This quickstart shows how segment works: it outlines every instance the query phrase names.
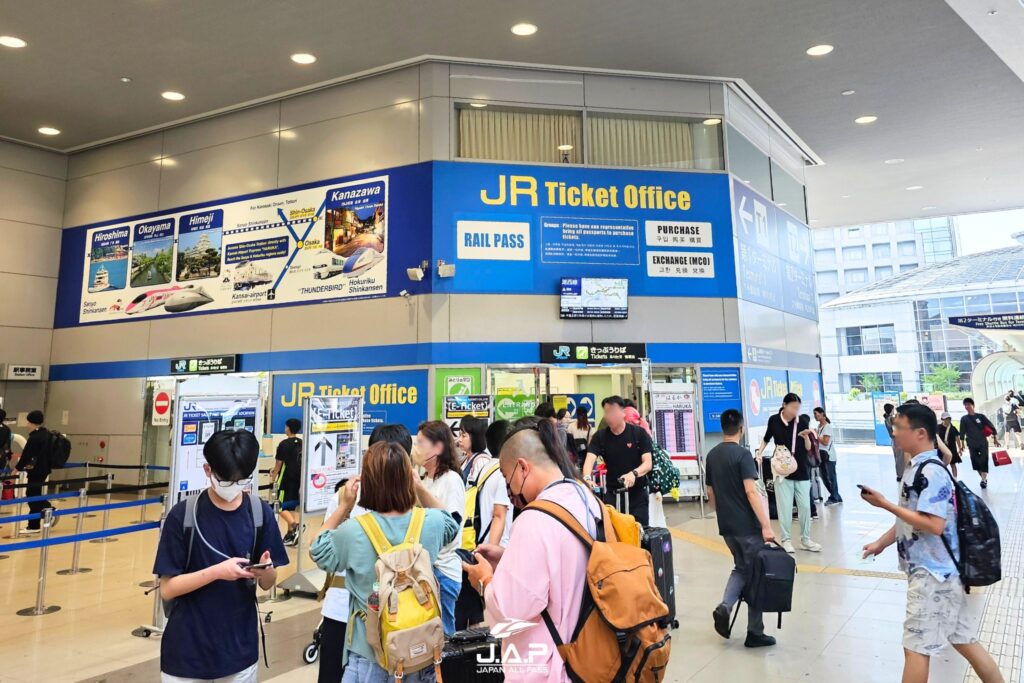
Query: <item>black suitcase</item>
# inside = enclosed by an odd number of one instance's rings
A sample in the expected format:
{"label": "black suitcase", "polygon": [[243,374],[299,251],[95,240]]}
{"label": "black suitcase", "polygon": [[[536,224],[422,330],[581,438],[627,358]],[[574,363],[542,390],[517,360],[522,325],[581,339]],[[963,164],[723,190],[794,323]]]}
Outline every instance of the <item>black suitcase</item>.
{"label": "black suitcase", "polygon": [[[778,545],[765,544],[756,554],[750,567],[741,602],[746,601],[761,613],[772,612],[778,613],[778,627],[781,628],[783,612],[792,611],[792,599],[794,583],[797,570],[795,559]],[[737,603],[736,614],[733,618],[733,624],[739,611],[739,603]]]}
{"label": "black suitcase", "polygon": [[442,655],[441,674],[445,683],[479,682],[484,683],[496,683],[504,681],[504,677],[501,664],[501,645],[499,640],[491,636],[487,627],[478,627],[456,632],[451,635],[446,642]]}
{"label": "black suitcase", "polygon": [[671,534],[668,529],[659,527],[645,527],[640,545],[651,554],[655,581],[661,597],[669,609],[668,622],[671,628],[678,628],[678,622],[676,618],[676,597],[675,580],[672,551],[673,544]]}

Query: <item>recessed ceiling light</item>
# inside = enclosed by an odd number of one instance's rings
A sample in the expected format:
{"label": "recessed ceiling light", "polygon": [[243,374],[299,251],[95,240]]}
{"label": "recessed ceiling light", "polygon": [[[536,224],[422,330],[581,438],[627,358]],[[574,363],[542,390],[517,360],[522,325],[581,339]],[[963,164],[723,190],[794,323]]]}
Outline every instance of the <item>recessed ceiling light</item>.
{"label": "recessed ceiling light", "polygon": [[926,206],[921,208],[922,211],[929,211],[934,210],[938,208],[937,206]]}
{"label": "recessed ceiling light", "polygon": [[787,205],[787,203],[783,202],[779,202],[778,201],[777,206],[782,207],[786,207]]}
{"label": "recessed ceiling light", "polygon": [[806,54],[813,56],[823,56],[829,54],[834,50],[834,46],[827,44],[821,44],[813,46],[806,50]]}
{"label": "recessed ceiling light", "polygon": [[538,27],[536,25],[528,23],[519,23],[511,26],[511,32],[518,36],[529,36],[533,35],[538,31]]}
{"label": "recessed ceiling light", "polygon": [[278,130],[278,136],[282,139],[296,139],[296,133],[292,130]]}
{"label": "recessed ceiling light", "polygon": [[848,89],[841,92],[842,97],[843,96],[851,96],[855,94],[857,92],[853,89]]}
{"label": "recessed ceiling light", "polygon": [[182,93],[174,91],[165,91],[160,95],[165,99],[173,101],[180,101],[185,99],[185,97]]}
{"label": "recessed ceiling light", "polygon": [[708,126],[713,126],[720,125],[723,121],[719,118],[708,118],[703,121],[703,125]]}
{"label": "recessed ceiling light", "polygon": [[848,194],[846,195],[841,195],[840,199],[848,199],[852,196]]}
{"label": "recessed ceiling light", "polygon": [[133,80],[131,77],[127,76],[123,76],[119,79],[121,83],[127,84],[132,82]]}
{"label": "recessed ceiling light", "polygon": [[877,121],[878,117],[874,115],[865,115],[859,117],[855,119],[855,123],[862,125],[865,125],[873,123]]}
{"label": "recessed ceiling light", "polygon": [[61,132],[60,130],[53,127],[44,126],[39,128],[38,132],[44,135],[52,136],[60,134]]}
{"label": "recessed ceiling light", "polygon": [[914,185],[906,187],[906,190],[911,191],[915,191],[923,189],[924,186],[918,185]]}
{"label": "recessed ceiling light", "polygon": [[994,9],[987,12],[988,16],[995,16],[998,14],[998,10],[994,10]]}
{"label": "recessed ceiling light", "polygon": [[469,105],[474,108],[486,108],[487,104],[485,103],[473,102]]}
{"label": "recessed ceiling light", "polygon": [[306,65],[314,63],[317,61],[317,57],[312,54],[308,53],[296,53],[291,55],[290,59],[297,64]]}
{"label": "recessed ceiling light", "polygon": [[27,42],[22,39],[12,36],[3,35],[5,36],[0,36],[0,45],[11,48],[22,48],[27,46]]}
{"label": "recessed ceiling light", "polygon": [[558,151],[564,151],[562,152],[570,151],[575,148],[574,147],[574,146],[570,144],[561,144],[557,146]]}
{"label": "recessed ceiling light", "polygon": [[893,159],[888,159],[884,161],[885,164],[890,165],[895,165],[904,163],[906,159],[900,158],[891,158]]}
{"label": "recessed ceiling light", "polygon": [[977,147],[976,146],[975,151],[980,152],[984,151],[984,148],[982,147]]}

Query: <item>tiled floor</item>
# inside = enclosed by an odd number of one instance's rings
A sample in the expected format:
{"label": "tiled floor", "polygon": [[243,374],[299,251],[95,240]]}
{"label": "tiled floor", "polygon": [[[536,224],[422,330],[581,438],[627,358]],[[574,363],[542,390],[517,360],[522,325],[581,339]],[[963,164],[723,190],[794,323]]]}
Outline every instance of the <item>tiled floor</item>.
{"label": "tiled floor", "polygon": [[[779,637],[777,647],[753,651],[745,649],[740,636],[725,642],[712,631],[710,612],[719,599],[731,564],[713,519],[700,519],[697,506],[668,504],[667,516],[674,533],[680,628],[673,635],[673,652],[667,682],[720,683],[724,681],[861,683],[898,681],[902,667],[901,628],[905,603],[905,582],[898,572],[894,548],[875,561],[860,560],[860,548],[890,526],[892,517],[860,502],[854,484],[863,483],[893,496],[896,487],[889,452],[872,448],[844,448],[840,454],[839,471],[846,504],[822,510],[812,535],[826,547],[821,554],[800,552],[793,613],[785,615],[780,631],[769,617],[769,632]],[[47,583],[47,603],[61,605],[60,612],[42,617],[17,617],[13,612],[34,602],[39,551],[19,551],[0,563],[0,681],[18,683],[29,681],[153,681],[158,671],[159,640],[134,638],[129,631],[150,620],[152,601],[136,584],[148,578],[157,534],[151,531],[123,537],[114,544],[83,544],[82,565],[96,568],[92,574],[62,577],[52,573],[70,563],[71,547],[61,546],[51,550]],[[1024,486],[1024,460],[1018,458],[1013,466],[993,471],[991,487],[985,494],[1001,523],[1004,558],[1004,581],[989,589],[973,593],[969,601],[980,617],[981,636],[1000,661],[1007,681],[1019,682],[1024,632]],[[267,631],[272,669],[260,673],[264,682],[315,681],[315,667],[301,664],[301,650],[319,619],[315,602],[298,598],[273,605],[273,620]],[[966,664],[951,650],[933,661],[931,681],[943,682],[971,681]],[[121,525],[137,518],[137,510],[115,511],[111,525]],[[966,471],[964,481],[978,492],[976,475]],[[55,531],[71,533],[67,519]],[[96,528],[101,518],[87,520],[87,529]],[[745,615],[741,614],[736,630],[742,634]],[[0,524],[0,535],[7,535],[9,526]]]}

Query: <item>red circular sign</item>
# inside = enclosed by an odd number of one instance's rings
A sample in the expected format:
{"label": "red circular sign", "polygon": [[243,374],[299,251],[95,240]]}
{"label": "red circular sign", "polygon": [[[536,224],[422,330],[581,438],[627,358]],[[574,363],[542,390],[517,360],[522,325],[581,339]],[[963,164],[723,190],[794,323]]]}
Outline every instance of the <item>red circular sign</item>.
{"label": "red circular sign", "polygon": [[169,411],[171,399],[169,394],[164,391],[159,391],[154,398],[154,412],[158,415],[164,415]]}

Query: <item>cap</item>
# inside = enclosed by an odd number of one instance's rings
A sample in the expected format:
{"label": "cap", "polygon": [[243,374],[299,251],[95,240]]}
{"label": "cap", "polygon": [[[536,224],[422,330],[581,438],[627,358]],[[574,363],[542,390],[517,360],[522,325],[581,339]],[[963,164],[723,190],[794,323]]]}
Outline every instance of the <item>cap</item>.
{"label": "cap", "polygon": [[940,419],[944,420],[947,419],[951,419],[951,415],[947,412],[943,412]]}

